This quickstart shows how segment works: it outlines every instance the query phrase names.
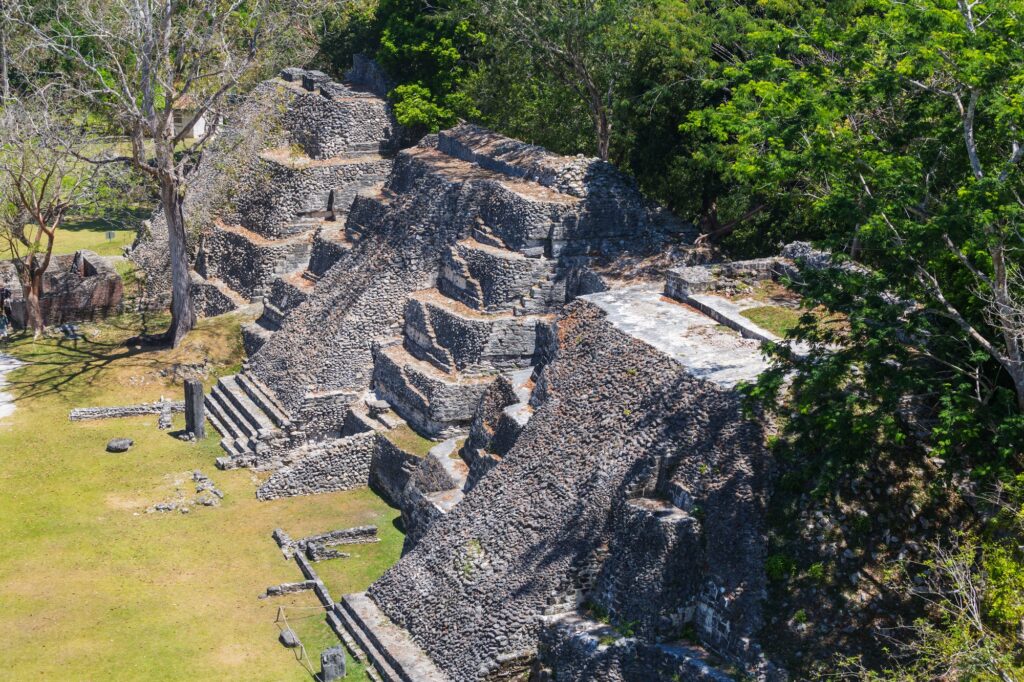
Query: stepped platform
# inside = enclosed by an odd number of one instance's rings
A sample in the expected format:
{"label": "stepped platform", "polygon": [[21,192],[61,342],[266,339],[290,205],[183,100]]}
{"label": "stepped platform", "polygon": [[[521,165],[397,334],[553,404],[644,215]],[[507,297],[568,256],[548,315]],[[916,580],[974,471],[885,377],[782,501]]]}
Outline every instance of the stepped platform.
{"label": "stepped platform", "polygon": [[374,354],[373,386],[378,395],[392,405],[393,409],[419,433],[429,438],[445,438],[464,433],[472,419],[477,403],[489,384],[497,377],[493,374],[477,375],[443,371],[431,363],[418,359],[406,350],[396,339],[389,345],[378,348]]}
{"label": "stepped platform", "polygon": [[430,362],[447,372],[456,371],[474,373],[515,370],[533,365],[536,352],[537,318],[517,316],[510,312],[485,313],[443,295],[436,289],[414,292],[407,300],[404,316],[405,346],[416,358]]}
{"label": "stepped platform", "polygon": [[[470,307],[489,312],[510,311],[523,306],[525,299],[541,299],[543,294],[550,293],[556,273],[556,262],[538,256],[530,257],[521,252],[498,247],[469,238],[459,242],[445,253],[437,288],[448,297],[458,300]],[[564,293],[561,301],[556,301],[551,297],[545,297],[544,303],[564,303]]]}
{"label": "stepped platform", "polygon": [[213,224],[207,236],[201,261],[196,267],[208,277],[220,279],[247,300],[256,300],[266,295],[276,277],[285,276],[305,269],[312,249],[313,233],[320,221],[311,222],[302,232],[282,237],[271,238],[240,225],[229,224],[218,219]]}
{"label": "stepped platform", "polygon": [[346,594],[333,610],[345,629],[371,662],[381,678],[387,682],[449,682],[450,678],[441,671],[420,648],[406,631],[389,620],[365,593]]}
{"label": "stepped platform", "polygon": [[739,382],[755,380],[767,367],[767,361],[762,357],[760,343],[743,337],[692,307],[663,295],[660,290],[649,286],[633,286],[580,297],[605,311],[609,320],[616,328],[645,343],[678,362],[691,374],[725,388],[734,388]]}

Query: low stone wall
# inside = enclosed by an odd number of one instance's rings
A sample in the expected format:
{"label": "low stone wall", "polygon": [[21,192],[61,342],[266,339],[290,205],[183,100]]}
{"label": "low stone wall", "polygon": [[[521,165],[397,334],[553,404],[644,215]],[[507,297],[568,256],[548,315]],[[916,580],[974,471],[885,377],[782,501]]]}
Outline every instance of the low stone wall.
{"label": "low stone wall", "polygon": [[403,503],[403,494],[412,470],[420,463],[421,459],[402,450],[381,435],[377,433],[377,445],[371,465],[369,483],[372,488],[381,495],[391,504],[397,507],[401,507]]}
{"label": "low stone wall", "polygon": [[303,460],[277,470],[257,491],[257,498],[261,500],[342,491],[366,486],[370,475],[370,468],[376,446],[376,434],[366,433],[319,444],[312,448]]}
{"label": "low stone wall", "polygon": [[70,421],[79,421],[133,417],[146,415],[159,414],[167,410],[176,413],[185,413],[185,401],[156,401],[158,402],[125,406],[78,408],[72,409],[69,415]]}

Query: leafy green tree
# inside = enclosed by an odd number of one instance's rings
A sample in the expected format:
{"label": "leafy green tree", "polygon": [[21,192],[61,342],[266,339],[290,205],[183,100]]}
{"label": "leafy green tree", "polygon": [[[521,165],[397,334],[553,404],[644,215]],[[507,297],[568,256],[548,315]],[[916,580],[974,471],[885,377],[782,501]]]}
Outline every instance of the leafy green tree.
{"label": "leafy green tree", "polygon": [[575,95],[585,106],[591,121],[596,152],[600,158],[608,160],[614,126],[614,106],[620,77],[628,71],[634,55],[640,17],[654,5],[652,0],[492,0],[475,4],[472,13],[475,22],[482,27],[498,46],[494,48],[496,54],[515,54],[532,59],[537,73],[545,73]]}
{"label": "leafy green tree", "polygon": [[783,372],[794,366],[792,436],[805,447],[825,448],[835,460],[867,457],[877,450],[910,445],[918,434],[940,456],[962,457],[984,467],[1019,465],[1024,434],[1024,371],[1021,274],[1022,116],[1019,75],[1024,68],[1018,42],[1024,8],[1020,2],[958,2],[939,0],[910,4],[875,0],[827,5],[807,25],[765,24],[745,37],[751,57],[723,71],[731,95],[725,104],[691,114],[687,126],[704,130],[719,142],[707,152],[721,162],[726,179],[792,212],[789,235],[806,236],[805,225],[815,223],[820,239],[870,268],[822,271],[801,283],[810,301],[842,314],[846,323],[820,327],[809,316],[795,335],[816,345],[808,361],[792,364],[784,359],[762,384],[766,396],[777,398]]}

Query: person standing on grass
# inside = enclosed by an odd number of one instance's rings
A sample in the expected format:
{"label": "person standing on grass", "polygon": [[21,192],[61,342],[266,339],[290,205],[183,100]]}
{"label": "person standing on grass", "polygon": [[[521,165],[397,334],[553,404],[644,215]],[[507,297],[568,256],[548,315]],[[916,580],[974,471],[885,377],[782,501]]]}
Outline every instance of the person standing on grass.
{"label": "person standing on grass", "polygon": [[9,329],[10,325],[8,316],[0,309],[0,343],[7,343],[9,336]]}

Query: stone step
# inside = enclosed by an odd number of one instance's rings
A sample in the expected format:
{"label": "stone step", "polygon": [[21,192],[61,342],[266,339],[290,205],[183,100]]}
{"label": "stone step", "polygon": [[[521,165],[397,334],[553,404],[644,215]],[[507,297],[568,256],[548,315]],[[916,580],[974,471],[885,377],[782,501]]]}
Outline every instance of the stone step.
{"label": "stone step", "polygon": [[240,427],[233,417],[226,409],[215,392],[212,392],[206,396],[204,403],[208,414],[218,426],[218,430],[225,438],[236,439],[248,436]]}
{"label": "stone step", "polygon": [[251,399],[238,380],[239,375],[222,377],[218,383],[223,389],[224,393],[240,413],[256,428],[258,437],[268,433],[273,433],[277,428],[272,418],[259,406]]}
{"label": "stone step", "polygon": [[357,593],[343,596],[338,610],[347,615],[359,634],[353,636],[372,645],[373,649],[385,660],[388,666],[401,682],[448,682],[451,678],[442,672],[414,641],[407,631],[392,622],[365,593]]}
{"label": "stone step", "polygon": [[275,426],[283,428],[289,424],[290,420],[286,411],[275,398],[270,395],[269,391],[263,384],[246,372],[244,372],[236,376],[237,383],[251,400],[268,416]]}
{"label": "stone step", "polygon": [[241,413],[232,400],[228,397],[227,392],[223,387],[221,379],[208,396],[213,404],[213,409],[218,412],[222,422],[233,432],[233,437],[238,438],[245,437],[250,438],[257,437],[259,433],[258,426],[250,421],[245,415]]}
{"label": "stone step", "polygon": [[398,674],[389,664],[387,660],[362,629],[360,623],[358,623],[340,601],[335,607],[333,612],[358,649],[362,652],[362,659],[369,663],[378,678],[385,682],[402,682],[402,678]]}

